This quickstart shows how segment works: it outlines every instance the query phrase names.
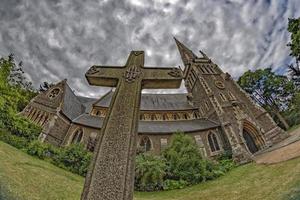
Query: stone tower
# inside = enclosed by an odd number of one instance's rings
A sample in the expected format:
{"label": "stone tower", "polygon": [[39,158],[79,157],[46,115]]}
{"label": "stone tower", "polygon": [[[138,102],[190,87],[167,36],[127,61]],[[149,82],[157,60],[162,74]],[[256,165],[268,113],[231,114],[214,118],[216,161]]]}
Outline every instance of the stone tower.
{"label": "stone tower", "polygon": [[224,73],[207,55],[200,51],[200,58],[175,38],[175,40],[185,67],[184,72],[185,85],[189,94],[189,100],[194,106],[199,108],[199,111],[203,117],[220,123],[222,131],[224,145],[228,150],[232,150],[233,155],[236,160],[240,162],[245,162],[249,160],[253,154],[280,141],[288,135],[280,128],[277,125],[266,111],[255,103],[249,96],[231,77],[228,73]]}

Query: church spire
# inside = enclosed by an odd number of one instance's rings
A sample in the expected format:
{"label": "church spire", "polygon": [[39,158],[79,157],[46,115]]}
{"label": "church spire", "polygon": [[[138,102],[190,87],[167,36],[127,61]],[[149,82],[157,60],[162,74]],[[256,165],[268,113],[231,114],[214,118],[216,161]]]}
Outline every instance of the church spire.
{"label": "church spire", "polygon": [[192,60],[198,57],[189,49],[183,44],[174,37],[175,41],[181,56],[183,62],[186,68],[187,66],[188,68],[188,65],[191,61]]}

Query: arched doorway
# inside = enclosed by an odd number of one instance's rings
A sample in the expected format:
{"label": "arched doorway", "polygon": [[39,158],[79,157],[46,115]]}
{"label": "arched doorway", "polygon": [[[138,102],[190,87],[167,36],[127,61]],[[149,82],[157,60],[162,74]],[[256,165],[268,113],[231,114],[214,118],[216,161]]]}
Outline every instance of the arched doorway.
{"label": "arched doorway", "polygon": [[243,131],[242,135],[244,139],[246,145],[250,153],[251,152],[253,154],[257,152],[262,149],[265,143],[261,134],[254,125],[247,121],[246,120],[243,124]]}
{"label": "arched doorway", "polygon": [[251,135],[247,130],[243,129],[243,136],[245,140],[247,146],[249,150],[252,154],[258,151],[259,150],[256,144],[255,145],[255,141]]}

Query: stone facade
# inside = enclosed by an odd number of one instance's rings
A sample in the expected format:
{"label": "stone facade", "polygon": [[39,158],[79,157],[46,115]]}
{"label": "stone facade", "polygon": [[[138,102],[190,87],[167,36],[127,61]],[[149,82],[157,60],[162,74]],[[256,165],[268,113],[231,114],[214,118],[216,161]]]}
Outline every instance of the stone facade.
{"label": "stone facade", "polygon": [[[278,127],[268,113],[254,102],[238,85],[229,74],[225,73],[202,52],[199,57],[177,40],[176,41],[181,57],[185,66],[184,73],[185,84],[188,92],[187,94],[142,94],[139,120],[137,144],[142,151],[152,151],[157,154],[168,145],[173,132],[180,131],[193,137],[198,145],[204,157],[213,157],[231,149],[235,158],[241,162],[248,162],[253,154],[274,144],[284,139],[287,135],[283,130]],[[100,133],[104,118],[107,114],[113,93],[112,91],[97,99],[76,96],[69,87],[65,79],[31,100],[21,114],[43,127],[40,139],[58,146],[66,146],[72,143],[83,143],[90,152],[94,150],[96,138]]]}

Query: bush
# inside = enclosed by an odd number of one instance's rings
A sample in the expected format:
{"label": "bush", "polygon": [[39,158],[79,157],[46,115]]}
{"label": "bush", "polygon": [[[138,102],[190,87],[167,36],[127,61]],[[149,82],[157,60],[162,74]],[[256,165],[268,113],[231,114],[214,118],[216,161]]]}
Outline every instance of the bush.
{"label": "bush", "polygon": [[163,185],[163,189],[166,190],[181,189],[185,188],[188,184],[186,181],[182,180],[172,180],[168,179],[164,181]]}
{"label": "bush", "polygon": [[145,154],[141,154],[137,155],[136,159],[135,176],[135,189],[141,191],[150,191],[161,190],[163,187],[163,179],[165,175],[165,171],[166,167],[165,161],[159,156],[155,156],[151,154],[143,153]]}
{"label": "bush", "polygon": [[5,130],[1,130],[0,128],[0,140],[15,147],[15,148],[22,149],[26,149],[29,143],[29,142],[26,138],[15,136],[17,135],[12,135],[12,134]]}
{"label": "bush", "polygon": [[167,178],[175,180],[183,180],[190,184],[198,183],[205,180],[206,168],[206,161],[202,159],[199,149],[195,142],[193,138],[189,136],[182,133],[174,135],[170,144],[163,153],[164,158],[165,157],[167,165]]}
{"label": "bush", "polygon": [[54,164],[61,167],[66,169],[74,173],[78,174],[82,176],[85,176],[88,170],[89,165],[91,161],[92,155],[91,153],[86,150],[82,144],[74,144],[65,148],[61,148],[60,151],[58,151],[57,155],[54,156],[53,161]]}
{"label": "bush", "polygon": [[57,155],[59,153],[59,149],[51,145],[52,144],[43,143],[37,140],[33,141],[32,141],[27,148],[27,153],[33,156],[35,156],[41,159],[50,158]]}

